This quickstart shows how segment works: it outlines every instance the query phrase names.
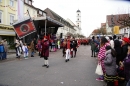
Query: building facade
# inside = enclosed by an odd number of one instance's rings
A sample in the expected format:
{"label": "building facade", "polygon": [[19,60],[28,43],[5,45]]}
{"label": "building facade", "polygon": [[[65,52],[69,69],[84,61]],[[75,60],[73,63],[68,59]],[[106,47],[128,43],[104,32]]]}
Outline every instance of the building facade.
{"label": "building facade", "polygon": [[8,41],[8,44],[13,44],[14,41],[11,40],[14,40],[15,36],[15,32],[14,32],[12,24],[13,24],[13,21],[17,19],[17,1],[15,0],[0,0],[0,40],[5,39]]}
{"label": "building facade", "polygon": [[81,11],[79,10],[77,10],[76,15],[76,19],[77,17],[76,23],[77,25],[75,26],[77,26],[79,30],[79,34],[81,35]]}

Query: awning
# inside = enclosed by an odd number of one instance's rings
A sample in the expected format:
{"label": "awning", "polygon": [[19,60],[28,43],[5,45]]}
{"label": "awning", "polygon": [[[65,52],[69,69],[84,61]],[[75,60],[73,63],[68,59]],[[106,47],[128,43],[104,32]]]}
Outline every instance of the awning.
{"label": "awning", "polygon": [[41,24],[44,28],[45,24],[45,20],[47,20],[47,27],[63,27],[64,25],[56,20],[53,19],[47,16],[48,17],[38,17],[33,20],[36,21],[40,21],[40,26]]}
{"label": "awning", "polygon": [[15,34],[14,30],[6,30],[0,29],[0,35],[9,36],[15,36]]}
{"label": "awning", "polygon": [[0,29],[7,30],[13,30],[13,26],[9,25],[0,24]]}

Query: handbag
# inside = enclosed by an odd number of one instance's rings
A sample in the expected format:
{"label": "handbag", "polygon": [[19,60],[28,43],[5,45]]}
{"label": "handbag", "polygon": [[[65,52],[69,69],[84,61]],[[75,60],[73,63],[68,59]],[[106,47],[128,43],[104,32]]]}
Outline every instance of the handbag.
{"label": "handbag", "polygon": [[101,65],[101,63],[98,63],[95,73],[99,75],[103,75],[103,71]]}

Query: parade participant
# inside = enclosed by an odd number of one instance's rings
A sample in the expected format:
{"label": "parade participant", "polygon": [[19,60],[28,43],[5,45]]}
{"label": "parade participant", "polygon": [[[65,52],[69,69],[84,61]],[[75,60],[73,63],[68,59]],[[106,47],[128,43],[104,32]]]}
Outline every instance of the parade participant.
{"label": "parade participant", "polygon": [[28,59],[28,49],[26,43],[24,43],[22,47],[23,52],[24,56],[24,59]]}
{"label": "parade participant", "polygon": [[44,65],[42,67],[50,68],[49,67],[49,63],[48,59],[49,55],[49,42],[47,36],[44,36],[44,37],[41,43],[42,45],[41,58],[43,57],[44,59]]}
{"label": "parade participant", "polygon": [[66,47],[67,45],[66,50],[66,58],[65,62],[69,61],[71,54],[70,56],[70,51],[71,47],[70,44],[71,44],[70,40],[70,36],[68,36],[67,39],[67,43]]}
{"label": "parade participant", "polygon": [[59,50],[60,48],[60,39],[58,39],[57,44]]}
{"label": "parade participant", "polygon": [[[106,50],[107,49],[105,49],[107,45],[108,47],[108,43],[106,42],[108,42],[106,38],[104,37],[101,38],[100,49],[98,55],[98,63],[101,63],[102,71],[103,69],[103,74],[105,74],[104,60],[106,56],[105,54]],[[102,74],[100,77],[95,80],[102,81],[104,80],[104,76]]]}
{"label": "parade participant", "polygon": [[[77,48],[78,46],[77,42],[73,36],[72,44],[73,43],[72,47],[73,45],[74,57],[76,57]],[[72,51],[72,55],[73,57],[73,53]]]}
{"label": "parade participant", "polygon": [[106,72],[104,78],[104,79],[107,83],[107,86],[114,86],[114,81],[117,80],[116,76],[117,78],[116,64],[116,54],[115,50],[110,47],[112,46],[106,46],[105,50],[106,48],[106,56],[104,60],[104,64]]}
{"label": "parade participant", "polygon": [[34,57],[34,52],[35,50],[34,45],[34,41],[32,40],[30,45],[31,53],[31,57]]}
{"label": "parade participant", "polygon": [[20,57],[21,53],[21,49],[19,40],[16,39],[15,44],[16,55],[16,59],[17,57],[20,61],[21,60]]}
{"label": "parade participant", "polygon": [[63,44],[63,51],[62,49],[63,57],[64,57],[66,53],[67,41],[67,39],[64,39]]}
{"label": "parade participant", "polygon": [[37,48],[39,53],[39,57],[41,55],[41,51],[42,47],[41,43],[41,39],[39,39],[37,44]]}

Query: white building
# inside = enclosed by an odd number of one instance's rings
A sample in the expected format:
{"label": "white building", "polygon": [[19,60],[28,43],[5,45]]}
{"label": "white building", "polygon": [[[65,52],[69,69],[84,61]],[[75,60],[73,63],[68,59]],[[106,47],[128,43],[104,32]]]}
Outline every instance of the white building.
{"label": "white building", "polygon": [[80,35],[81,33],[82,35],[81,30],[81,11],[79,10],[77,10],[76,14],[77,12],[77,19],[76,23],[77,25],[76,26],[78,27]]}
{"label": "white building", "polygon": [[79,26],[77,26],[69,19],[66,20],[74,27],[75,30],[71,33],[76,34],[80,34],[80,29],[77,27]]}
{"label": "white building", "polygon": [[120,28],[119,33],[120,34],[125,36],[126,37],[130,37],[130,27],[122,27],[124,28]]}

